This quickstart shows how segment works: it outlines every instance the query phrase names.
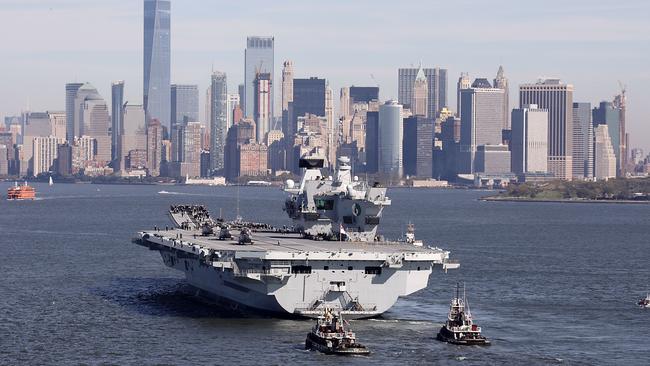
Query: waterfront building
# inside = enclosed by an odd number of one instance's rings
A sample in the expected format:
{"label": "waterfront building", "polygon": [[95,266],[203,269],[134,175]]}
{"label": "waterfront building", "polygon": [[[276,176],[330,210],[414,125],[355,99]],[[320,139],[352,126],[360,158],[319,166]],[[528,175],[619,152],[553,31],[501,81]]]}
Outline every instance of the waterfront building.
{"label": "waterfront building", "polygon": [[170,40],[171,2],[167,0],[144,0],[144,37],[143,100],[147,121],[157,119],[165,129],[170,130],[170,102],[171,98],[170,79],[170,64],[171,51]]}
{"label": "waterfront building", "polygon": [[177,84],[172,84],[170,91],[171,100],[170,105],[170,120],[171,126],[178,124],[183,124],[189,122],[194,122],[199,121],[199,94],[197,85]]}
{"label": "waterfront building", "polygon": [[600,180],[606,180],[616,177],[616,157],[613,145],[610,138],[608,125],[604,124],[596,125],[595,132],[595,179]]}
{"label": "waterfront building", "polygon": [[426,118],[422,116],[413,116],[404,119],[403,134],[403,163],[404,175],[421,178],[431,178],[433,170],[433,138],[434,120],[431,118]]}
{"label": "waterfront building", "polygon": [[536,104],[540,108],[548,110],[549,117],[548,162],[548,168],[550,173],[554,174],[557,179],[571,179],[573,175],[573,159],[572,155],[573,149],[573,85],[563,83],[558,79],[545,79],[533,84],[521,84],[519,89],[520,99],[520,108],[529,104]]}
{"label": "waterfront building", "polygon": [[251,36],[247,38],[247,46],[245,50],[245,63],[244,88],[245,96],[242,102],[244,108],[245,116],[250,118],[254,117],[255,97],[255,78],[258,73],[269,74],[269,79],[271,83],[269,99],[271,100],[270,107],[270,116],[273,116],[273,85],[272,85],[274,69],[274,37],[269,37]]}
{"label": "waterfront building", "polygon": [[94,165],[96,146],[97,146],[96,141],[93,137],[87,136],[75,137],[75,139],[72,148],[72,174],[78,174],[79,172],[83,172],[86,167]]}
{"label": "waterfront building", "polygon": [[160,175],[162,160],[162,155],[163,131],[162,126],[159,121],[154,119],[147,124],[147,142],[146,147],[147,159],[147,167],[150,175],[155,177]]}
{"label": "waterfront building", "polygon": [[120,161],[118,166],[115,167],[123,172],[127,169],[129,164],[126,164],[127,157],[132,150],[137,150],[146,151],[147,147],[147,133],[145,111],[143,105],[129,104],[127,101],[122,108],[122,130],[120,133],[120,142],[119,146],[120,153],[119,157]]}
{"label": "waterfront building", "polygon": [[239,176],[263,176],[267,175],[268,149],[266,145],[262,143],[251,142],[245,144],[239,145],[238,151],[239,155]]}
{"label": "waterfront building", "polygon": [[586,179],[593,178],[593,165],[594,161],[593,154],[594,139],[591,104],[575,102],[573,104],[573,169],[573,179]]}
{"label": "waterfront building", "polygon": [[32,153],[33,159],[33,169],[32,173],[34,177],[40,174],[54,171],[54,164],[57,158],[57,149],[59,144],[63,144],[65,140],[51,136],[44,137],[38,136],[33,138],[33,149]]}
{"label": "waterfront building", "polygon": [[210,136],[211,140],[210,149],[210,157],[211,161],[210,166],[211,174],[216,176],[224,167],[224,153],[227,130],[227,78],[225,73],[216,71],[212,73],[211,86],[211,114],[210,118],[211,124]]}
{"label": "waterfront building", "polygon": [[76,100],[79,104],[78,124],[79,136],[87,136],[95,140],[96,146],[96,151],[94,159],[97,164],[102,167],[107,165],[111,160],[111,141],[110,126],[111,122],[107,103],[97,92],[91,85],[87,84],[79,89]]}
{"label": "waterfront building", "polygon": [[333,91],[328,82],[326,86],[325,103],[325,115],[327,123],[326,142],[326,151],[327,161],[331,164],[330,168],[334,169],[337,161],[337,140],[338,124],[335,125],[334,118],[334,112]]}
{"label": "waterfront building", "polygon": [[55,170],[58,175],[64,176],[68,176],[72,174],[72,169],[73,151],[72,146],[67,142],[58,145],[57,149],[57,153],[56,166]]}
{"label": "waterfront building", "polygon": [[471,174],[477,173],[475,157],[479,145],[500,145],[502,141],[502,131],[505,118],[503,106],[505,99],[505,93],[503,89],[492,88],[488,80],[479,78],[475,80],[470,89],[461,89],[461,120],[460,151],[458,173]]}
{"label": "waterfront building", "polygon": [[123,113],[122,108],[124,104],[124,81],[120,80],[112,83],[111,86],[111,161],[119,161],[121,152],[119,149],[121,131],[123,130],[122,121],[122,117]]}
{"label": "waterfront building", "polygon": [[500,144],[496,145],[485,144],[477,146],[475,161],[475,172],[481,175],[501,175],[511,173],[511,153],[507,145]]}
{"label": "waterfront building", "polygon": [[503,130],[510,130],[510,120],[509,97],[509,89],[508,80],[505,76],[503,66],[499,66],[499,68],[496,77],[493,81],[493,87],[499,89],[503,89],[505,97],[504,98],[504,102],[502,106],[504,110],[503,114],[505,117],[503,128]]}
{"label": "waterfront building", "polygon": [[403,172],[403,162],[402,158],[403,142],[403,125],[402,116],[403,106],[394,100],[391,100],[386,102],[379,107],[378,140],[378,162],[379,172],[394,177],[402,178]]}
{"label": "waterfront building", "polygon": [[540,109],[537,105],[527,105],[522,108],[512,110],[512,136],[510,148],[511,148],[511,171],[516,174],[537,173],[546,173],[548,169],[548,111],[544,109]]}
{"label": "waterfront building", "polygon": [[9,172],[9,160],[8,156],[9,152],[9,148],[4,144],[0,144],[0,177],[8,176]]}
{"label": "waterfront building", "polygon": [[71,141],[75,138],[75,114],[76,106],[75,101],[77,92],[85,83],[67,83],[65,86],[65,90],[66,94],[65,98],[66,108],[66,140]]}
{"label": "waterfront building", "polygon": [[272,109],[271,104],[272,106],[271,92],[272,88],[271,73],[258,73],[255,75],[254,82],[254,100],[253,117],[256,123],[257,128],[256,131],[256,141],[261,143],[265,140],[265,136],[269,130],[272,117],[271,113]]}
{"label": "waterfront building", "polygon": [[440,109],[447,106],[447,70],[436,67],[434,68],[402,68],[398,69],[398,102],[404,106],[404,108],[412,109],[413,94],[415,85],[415,81],[420,70],[422,70],[427,79],[428,93],[427,108],[427,112],[426,116],[435,118]]}

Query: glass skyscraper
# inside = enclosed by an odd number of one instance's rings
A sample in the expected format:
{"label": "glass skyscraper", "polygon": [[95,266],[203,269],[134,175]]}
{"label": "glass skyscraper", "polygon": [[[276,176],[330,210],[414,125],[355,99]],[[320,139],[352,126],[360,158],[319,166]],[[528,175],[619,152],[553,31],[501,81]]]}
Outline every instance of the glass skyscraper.
{"label": "glass skyscraper", "polygon": [[199,94],[197,85],[189,85],[173,84],[171,87],[171,125],[182,124],[186,124],[189,122],[199,122]]}
{"label": "glass skyscraper", "polygon": [[118,159],[120,154],[119,147],[120,136],[122,129],[122,111],[124,100],[124,81],[117,81],[112,83],[111,88],[111,136],[112,134],[111,156],[112,160]]}
{"label": "glass skyscraper", "polygon": [[224,157],[227,128],[227,101],[228,97],[227,90],[227,78],[225,73],[216,71],[212,73],[211,84],[211,108],[210,125],[211,129],[210,158],[210,168],[212,175],[219,174],[224,168]]}
{"label": "glass skyscraper", "polygon": [[[273,116],[273,107],[274,95],[273,91],[274,59],[274,37],[264,37],[252,36],[247,38],[247,46],[245,50],[245,84],[244,82],[245,95],[242,103],[244,107],[245,116],[250,118],[254,117],[255,83],[256,73],[270,73],[271,89],[270,97],[271,103],[270,116]],[[263,131],[264,134],[269,131]]]}
{"label": "glass skyscraper", "polygon": [[144,66],[143,101],[147,120],[156,119],[169,130],[170,126],[170,11],[171,5],[169,0],[144,0]]}

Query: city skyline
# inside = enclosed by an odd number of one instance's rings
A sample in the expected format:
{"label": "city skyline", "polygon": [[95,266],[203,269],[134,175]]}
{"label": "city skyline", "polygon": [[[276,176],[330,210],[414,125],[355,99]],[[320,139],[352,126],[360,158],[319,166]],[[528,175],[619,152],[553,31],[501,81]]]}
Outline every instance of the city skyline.
{"label": "city skyline", "polygon": [[[510,84],[510,105],[517,106],[516,88],[521,84],[533,82],[540,76],[558,77],[575,86],[575,101],[596,104],[603,100],[609,101],[619,92],[618,79],[628,86],[628,127],[632,146],[650,150],[649,106],[642,102],[650,96],[644,85],[650,78],[647,67],[650,51],[650,27],[642,16],[650,7],[646,2],[635,1],[624,4],[592,4],[583,0],[562,5],[562,12],[556,7],[531,4],[525,8],[512,1],[473,5],[469,14],[470,3],[436,4],[436,10],[450,16],[441,23],[456,21],[454,15],[461,15],[468,25],[487,14],[500,15],[502,20],[479,34],[463,27],[454,27],[454,33],[442,35],[430,26],[391,17],[386,30],[374,26],[378,33],[358,35],[362,28],[383,22],[392,15],[380,6],[373,9],[359,4],[334,3],[329,5],[290,3],[277,5],[265,18],[255,6],[245,12],[242,5],[231,4],[181,3],[172,1],[172,83],[198,84],[201,91],[209,85],[212,66],[229,74],[229,92],[233,92],[244,79],[243,61],[247,35],[270,34],[276,39],[275,57],[278,61],[288,59],[293,60],[296,79],[316,76],[328,79],[335,93],[343,86],[375,86],[378,82],[382,100],[397,98],[397,68],[416,66],[421,59],[423,66],[448,68],[450,85],[448,106],[455,107],[454,82],[462,72],[468,72],[472,80],[478,77],[493,78],[499,66],[503,65]],[[109,4],[93,1],[61,0],[42,5],[37,1],[9,1],[0,11],[6,21],[0,27],[5,33],[23,23],[29,16],[32,31],[13,34],[5,43],[12,56],[0,59],[0,66],[7,71],[7,79],[0,91],[0,116],[11,116],[28,109],[36,111],[62,109],[65,103],[61,91],[67,82],[92,82],[103,96],[110,96],[110,82],[125,79],[125,100],[142,103],[142,2],[114,1]],[[304,42],[303,32],[317,25],[329,31],[318,33],[317,42]],[[85,24],[92,24],[97,31],[89,35],[73,33]],[[274,79],[280,80],[282,62],[275,62]],[[80,41],[62,46],[62,41],[74,35],[81,37]],[[231,31],[220,35],[215,24],[225,24]],[[319,17],[295,17],[308,9]],[[359,12],[367,13],[367,19],[351,22]],[[344,41],[344,34],[357,34],[354,41]],[[424,47],[432,42],[439,42],[444,53],[435,47]],[[276,116],[281,101],[275,96]],[[434,4],[420,3],[421,8],[426,9]],[[471,56],[481,51],[481,60]],[[48,63],[39,58],[48,55]],[[331,27],[334,18],[338,27]]]}

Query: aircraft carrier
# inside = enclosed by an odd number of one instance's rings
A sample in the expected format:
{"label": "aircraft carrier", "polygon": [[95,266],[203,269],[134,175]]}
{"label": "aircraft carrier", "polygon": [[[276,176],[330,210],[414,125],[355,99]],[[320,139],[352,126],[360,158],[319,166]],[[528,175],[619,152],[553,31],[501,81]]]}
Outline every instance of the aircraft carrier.
{"label": "aircraft carrier", "polygon": [[406,296],[426,287],[434,268],[447,270],[460,267],[458,263],[449,260],[449,252],[415,240],[413,227],[402,240],[388,241],[376,233],[384,208],[391,204],[385,188],[378,185],[370,186],[352,175],[348,158],[340,158],[335,177],[322,175],[324,159],[307,157],[299,160],[303,174],[299,186],[289,179],[284,189],[289,194],[283,208],[292,220],[292,225],[278,228],[262,223],[246,222],[239,217],[232,222],[212,217],[203,206],[172,205],[169,212],[174,227],[139,232],[132,242],[160,252],[165,265],[184,272],[188,281],[201,295],[244,311],[250,310],[301,317],[317,317],[325,307],[331,308],[352,319],[375,317],[389,310],[399,297]]}

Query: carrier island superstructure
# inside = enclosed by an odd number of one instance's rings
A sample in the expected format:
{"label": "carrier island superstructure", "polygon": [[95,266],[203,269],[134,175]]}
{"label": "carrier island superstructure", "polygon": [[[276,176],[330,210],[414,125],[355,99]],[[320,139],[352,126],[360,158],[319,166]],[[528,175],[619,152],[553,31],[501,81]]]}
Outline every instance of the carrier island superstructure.
{"label": "carrier island superstructure", "polygon": [[198,289],[201,295],[236,308],[304,317],[317,317],[326,307],[341,311],[347,318],[366,318],[380,315],[392,307],[399,298],[425,288],[434,268],[447,269],[458,268],[459,264],[449,260],[449,252],[415,240],[411,229],[405,240],[385,241],[377,232],[384,208],[391,204],[384,187],[378,185],[370,186],[352,175],[348,158],[340,158],[334,177],[322,175],[323,159],[306,157],[299,161],[303,172],[299,185],[288,180],[284,190],[289,194],[283,208],[293,221],[293,225],[277,228],[261,223],[246,222],[238,218],[233,221],[212,218],[203,206],[172,206],[169,213],[175,227],[171,229],[156,229],[139,232],[133,242],[160,252],[165,265],[184,272],[189,284]]}

